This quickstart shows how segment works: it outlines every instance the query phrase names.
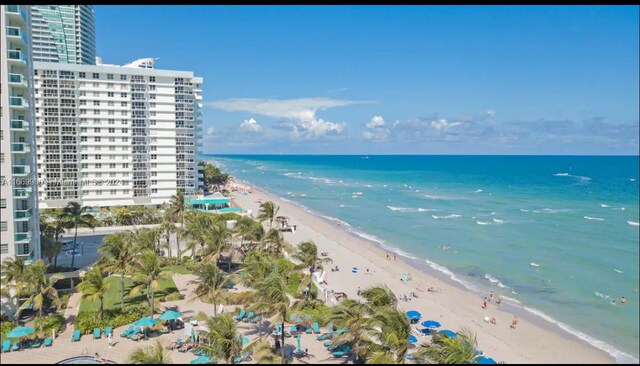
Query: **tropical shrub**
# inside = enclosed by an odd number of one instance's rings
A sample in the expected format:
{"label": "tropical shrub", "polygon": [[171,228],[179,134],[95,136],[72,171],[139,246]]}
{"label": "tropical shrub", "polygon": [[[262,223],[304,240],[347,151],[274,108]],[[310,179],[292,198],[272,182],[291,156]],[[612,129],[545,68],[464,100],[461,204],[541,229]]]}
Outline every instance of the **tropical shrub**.
{"label": "tropical shrub", "polygon": [[148,307],[144,304],[126,307],[124,311],[119,308],[108,309],[104,311],[104,319],[102,322],[99,318],[97,312],[83,312],[78,315],[75,321],[74,328],[80,330],[82,334],[91,334],[94,328],[104,328],[108,326],[116,327],[132,323],[143,317],[148,316],[149,312]]}
{"label": "tropical shrub", "polygon": [[184,299],[184,296],[179,293],[173,293],[165,296],[163,301],[175,301]]}
{"label": "tropical shrub", "polygon": [[[53,331],[54,329],[57,335],[61,332],[65,322],[64,316],[60,314],[51,314],[43,318],[42,323],[43,332],[41,333],[47,334],[51,334],[52,329]],[[35,328],[40,329],[40,319],[36,317],[35,322]]]}
{"label": "tropical shrub", "polygon": [[0,323],[0,333],[2,336],[3,337],[14,328],[17,326],[17,323],[9,321],[3,321],[1,322]]}

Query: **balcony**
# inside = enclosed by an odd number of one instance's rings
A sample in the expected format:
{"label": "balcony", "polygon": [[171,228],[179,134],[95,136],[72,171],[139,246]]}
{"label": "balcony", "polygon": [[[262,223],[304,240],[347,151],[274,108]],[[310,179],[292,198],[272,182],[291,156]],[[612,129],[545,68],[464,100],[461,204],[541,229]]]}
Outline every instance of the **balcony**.
{"label": "balcony", "polygon": [[26,88],[28,87],[27,80],[22,74],[17,74],[11,73],[9,74],[8,83],[12,86],[17,86]]}
{"label": "balcony", "polygon": [[19,20],[26,24],[27,22],[27,17],[21,6],[15,5],[5,5],[5,10],[10,20]]}
{"label": "balcony", "polygon": [[14,131],[28,131],[30,130],[28,121],[13,119],[15,120],[11,120],[10,128]]}
{"label": "balcony", "polygon": [[12,143],[11,146],[11,151],[14,153],[29,153],[30,151],[30,145],[27,143]]}
{"label": "balcony", "polygon": [[29,107],[27,102],[25,98],[21,97],[10,96],[9,99],[9,106],[12,107],[17,108],[26,109]]}
{"label": "balcony", "polygon": [[26,176],[30,174],[31,173],[30,166],[28,165],[13,165],[12,168],[12,174],[15,176]]}
{"label": "balcony", "polygon": [[19,221],[17,220],[24,221],[29,220],[32,214],[32,210],[33,209],[29,208],[24,210],[20,210],[16,209],[14,212],[14,220]]}
{"label": "balcony", "polygon": [[22,42],[24,46],[28,46],[28,40],[26,36],[19,27],[15,27],[7,26],[6,29],[6,33],[9,40],[18,42]]}
{"label": "balcony", "polygon": [[31,188],[17,188],[13,190],[13,195],[14,199],[27,199],[31,193],[32,192]]}
{"label": "balcony", "polygon": [[12,62],[26,66],[27,62],[27,58],[25,54],[21,51],[19,50],[8,50],[8,59],[11,63]]}

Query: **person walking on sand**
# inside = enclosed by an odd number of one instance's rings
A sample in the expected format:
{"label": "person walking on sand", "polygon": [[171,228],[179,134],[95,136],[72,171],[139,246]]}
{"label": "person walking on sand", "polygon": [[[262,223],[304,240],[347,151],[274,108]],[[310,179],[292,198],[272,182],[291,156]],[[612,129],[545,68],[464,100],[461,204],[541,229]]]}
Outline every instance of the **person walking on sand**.
{"label": "person walking on sand", "polygon": [[517,324],[518,324],[518,320],[517,316],[514,315],[514,317],[511,323],[510,328],[515,329]]}
{"label": "person walking on sand", "polygon": [[487,309],[487,299],[485,296],[482,307],[483,309]]}
{"label": "person walking on sand", "polygon": [[488,301],[491,302],[493,298],[494,293],[492,292],[494,291],[490,291],[489,296],[489,297]]}
{"label": "person walking on sand", "polygon": [[359,286],[358,285],[357,292],[357,296],[360,296],[361,292],[361,290]]}
{"label": "person walking on sand", "polygon": [[394,252],[393,256],[393,260],[396,261],[396,255]]}
{"label": "person walking on sand", "polygon": [[497,305],[501,305],[501,303],[503,299],[503,297],[501,293],[499,293],[497,299]]}

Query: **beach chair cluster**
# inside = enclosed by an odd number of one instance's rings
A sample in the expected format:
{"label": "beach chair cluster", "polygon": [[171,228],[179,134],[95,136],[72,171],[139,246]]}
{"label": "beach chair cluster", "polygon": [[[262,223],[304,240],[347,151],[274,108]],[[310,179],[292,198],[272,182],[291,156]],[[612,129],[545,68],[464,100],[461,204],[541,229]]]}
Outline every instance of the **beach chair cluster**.
{"label": "beach chair cluster", "polygon": [[129,328],[122,333],[121,332],[120,337],[131,339],[135,341],[138,341],[144,337],[144,336],[140,327],[135,327],[132,325],[130,325]]}
{"label": "beach chair cluster", "polygon": [[52,338],[48,337],[44,339],[37,338],[21,342],[14,342],[13,345],[9,339],[4,340],[2,344],[2,353],[13,351],[17,351],[29,349],[40,348],[41,346],[48,347],[52,346]]}
{"label": "beach chair cluster", "polygon": [[333,357],[338,358],[340,358],[344,356],[349,354],[351,351],[351,346],[346,343],[342,342],[336,344],[335,345],[333,341],[325,341],[324,344],[327,349],[332,352]]}
{"label": "beach chair cluster", "polygon": [[251,311],[247,314],[244,309],[241,309],[240,313],[236,316],[233,318],[237,321],[247,322],[256,324],[261,320],[261,316],[256,314],[255,313]]}

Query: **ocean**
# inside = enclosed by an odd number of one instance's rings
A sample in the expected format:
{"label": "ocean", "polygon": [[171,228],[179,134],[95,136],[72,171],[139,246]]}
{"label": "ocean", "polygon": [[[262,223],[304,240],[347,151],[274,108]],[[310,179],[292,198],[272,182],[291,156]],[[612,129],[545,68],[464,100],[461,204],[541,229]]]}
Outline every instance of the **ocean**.
{"label": "ocean", "polygon": [[[427,265],[474,291],[501,293],[512,303],[551,322],[610,353],[621,363],[638,363],[639,353],[639,243],[639,158],[635,156],[385,156],[202,155],[203,159],[211,161],[228,173],[333,220],[343,222],[353,233]],[[619,304],[623,295],[628,303]]]}

